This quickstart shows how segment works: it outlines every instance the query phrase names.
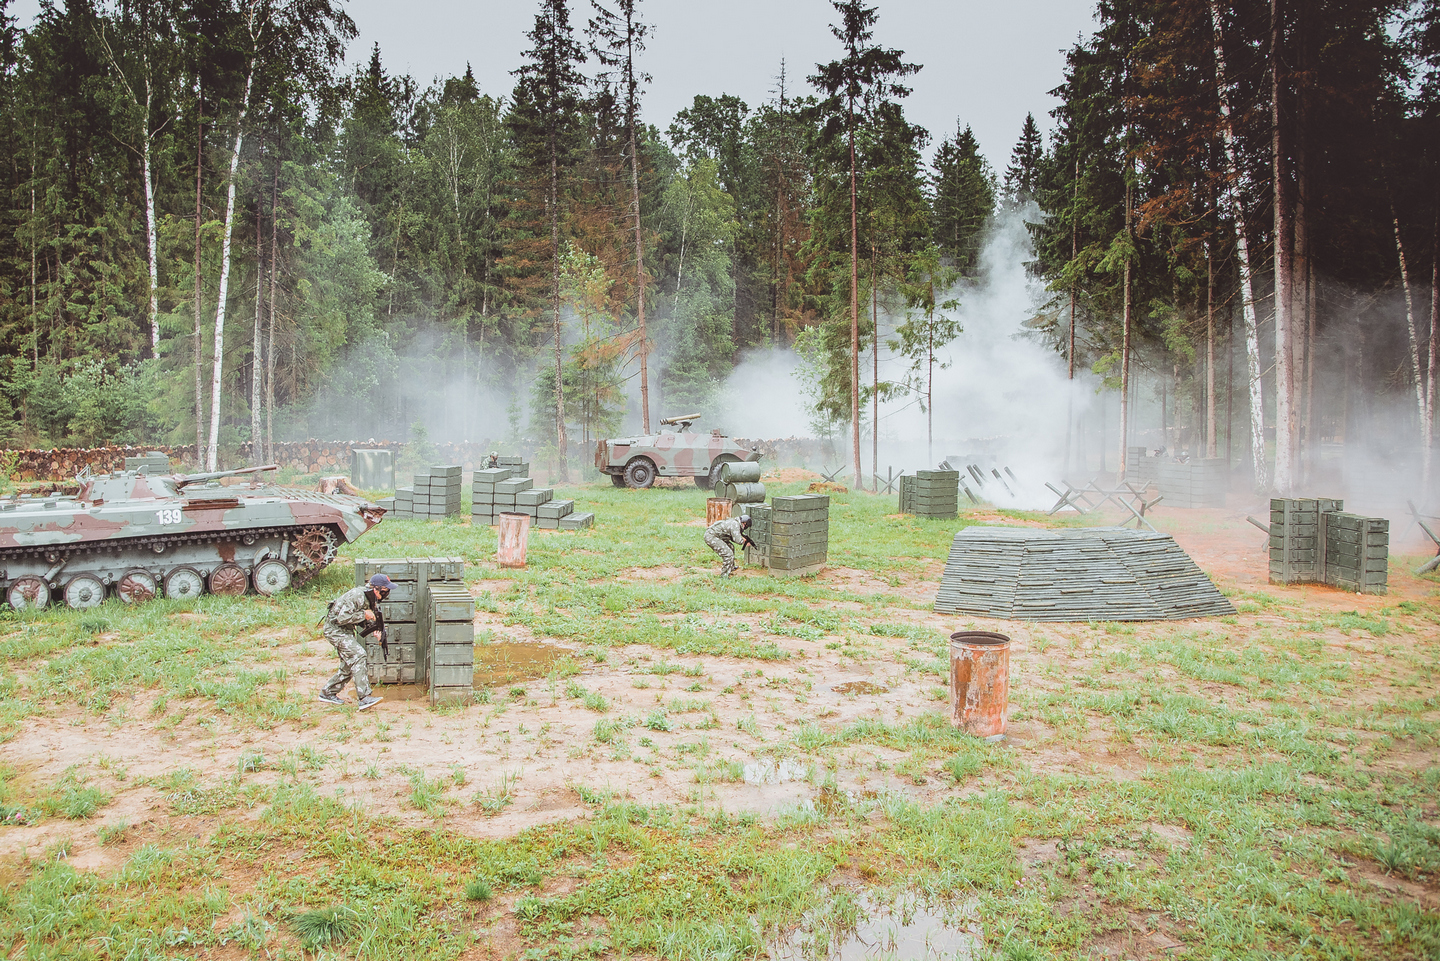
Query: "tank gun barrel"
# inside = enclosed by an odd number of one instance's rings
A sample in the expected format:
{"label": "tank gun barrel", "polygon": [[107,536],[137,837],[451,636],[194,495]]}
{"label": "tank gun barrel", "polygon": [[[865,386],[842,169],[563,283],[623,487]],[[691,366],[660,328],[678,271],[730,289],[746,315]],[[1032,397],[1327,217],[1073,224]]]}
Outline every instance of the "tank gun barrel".
{"label": "tank gun barrel", "polygon": [[231,476],[236,476],[269,471],[278,470],[280,465],[273,464],[254,467],[189,475],[177,479],[174,486],[179,489],[192,484],[205,482]]}
{"label": "tank gun barrel", "polygon": [[699,420],[701,415],[698,413],[683,415],[660,419],[659,424],[667,426],[672,426],[684,422],[691,422]]}

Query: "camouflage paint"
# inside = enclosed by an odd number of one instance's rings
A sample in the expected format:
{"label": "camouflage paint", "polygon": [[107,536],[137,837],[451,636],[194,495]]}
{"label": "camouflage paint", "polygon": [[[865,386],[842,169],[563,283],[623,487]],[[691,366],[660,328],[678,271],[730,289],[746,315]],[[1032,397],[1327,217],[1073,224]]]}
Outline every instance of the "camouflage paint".
{"label": "camouflage paint", "polygon": [[690,432],[688,419],[676,430],[663,430],[655,434],[598,441],[596,448],[595,467],[603,473],[621,477],[629,464],[638,458],[648,459],[653,465],[658,476],[671,476],[708,478],[717,460],[758,461],[760,456],[757,451],[747,448],[716,430],[705,433]]}
{"label": "camouflage paint", "polygon": [[[0,589],[6,597],[21,578],[39,578],[53,590],[89,575],[108,588],[130,578],[130,583],[144,582],[146,573],[159,584],[178,570],[188,569],[234,593],[238,582],[236,568],[248,578],[254,568],[271,559],[283,561],[299,583],[319,572],[340,542],[351,542],[379,522],[385,512],[362,498],[279,487],[261,483],[221,487],[217,477],[149,476],[143,469],[96,476],[81,473],[77,496],[18,497],[0,500]],[[143,590],[122,592],[146,600]],[[20,598],[35,585],[26,580]],[[305,556],[295,546],[304,545],[310,552]]]}

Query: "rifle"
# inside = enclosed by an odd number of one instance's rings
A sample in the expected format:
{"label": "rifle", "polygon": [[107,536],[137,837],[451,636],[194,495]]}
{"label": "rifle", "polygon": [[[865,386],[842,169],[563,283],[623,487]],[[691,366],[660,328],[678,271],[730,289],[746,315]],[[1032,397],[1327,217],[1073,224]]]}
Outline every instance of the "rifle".
{"label": "rifle", "polygon": [[367,596],[367,607],[375,614],[375,618],[359,633],[362,638],[378,632],[383,659],[388,662],[388,637],[383,614],[379,607],[377,602],[372,603]]}

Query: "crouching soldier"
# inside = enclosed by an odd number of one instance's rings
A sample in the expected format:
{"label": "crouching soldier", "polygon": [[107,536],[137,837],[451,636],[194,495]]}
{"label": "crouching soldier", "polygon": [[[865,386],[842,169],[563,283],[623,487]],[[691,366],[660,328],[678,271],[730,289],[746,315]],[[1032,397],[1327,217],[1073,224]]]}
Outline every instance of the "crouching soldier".
{"label": "crouching soldier", "polygon": [[720,575],[727,577],[732,575],[736,568],[734,553],[735,548],[741,546],[756,546],[747,533],[752,521],[748,515],[742,515],[737,518],[729,518],[718,521],[707,528],[704,535],[704,542],[721,557],[723,563]]}
{"label": "crouching soldier", "polygon": [[[389,595],[394,583],[383,573],[371,577],[367,585],[353,588],[331,602],[323,622],[323,634],[336,650],[340,660],[340,668],[318,696],[321,701],[337,705],[347,703],[338,695],[347,682],[353,679],[358,697],[358,706],[362,711],[380,702],[382,698],[371,695],[365,648],[356,636],[356,630],[384,624],[378,605]],[[372,632],[362,629],[361,637]]]}

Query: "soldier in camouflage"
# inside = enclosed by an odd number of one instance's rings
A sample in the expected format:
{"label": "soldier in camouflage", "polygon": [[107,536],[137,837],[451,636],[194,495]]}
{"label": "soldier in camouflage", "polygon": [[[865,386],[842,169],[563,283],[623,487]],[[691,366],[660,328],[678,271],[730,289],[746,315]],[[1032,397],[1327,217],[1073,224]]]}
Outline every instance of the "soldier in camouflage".
{"label": "soldier in camouflage", "polygon": [[741,515],[740,517],[723,519],[709,526],[704,533],[704,542],[721,557],[723,563],[720,575],[726,577],[731,576],[736,568],[734,553],[734,548],[742,545],[754,547],[755,545],[746,532],[752,524],[749,515]]}
{"label": "soldier in camouflage", "polygon": [[355,635],[356,629],[374,624],[379,614],[377,605],[387,597],[394,584],[385,574],[375,574],[367,585],[353,588],[331,602],[323,622],[323,634],[335,648],[340,659],[340,668],[319,694],[320,701],[338,705],[346,703],[339,695],[345,684],[353,679],[360,709],[365,710],[383,700],[371,694],[365,649]]}

